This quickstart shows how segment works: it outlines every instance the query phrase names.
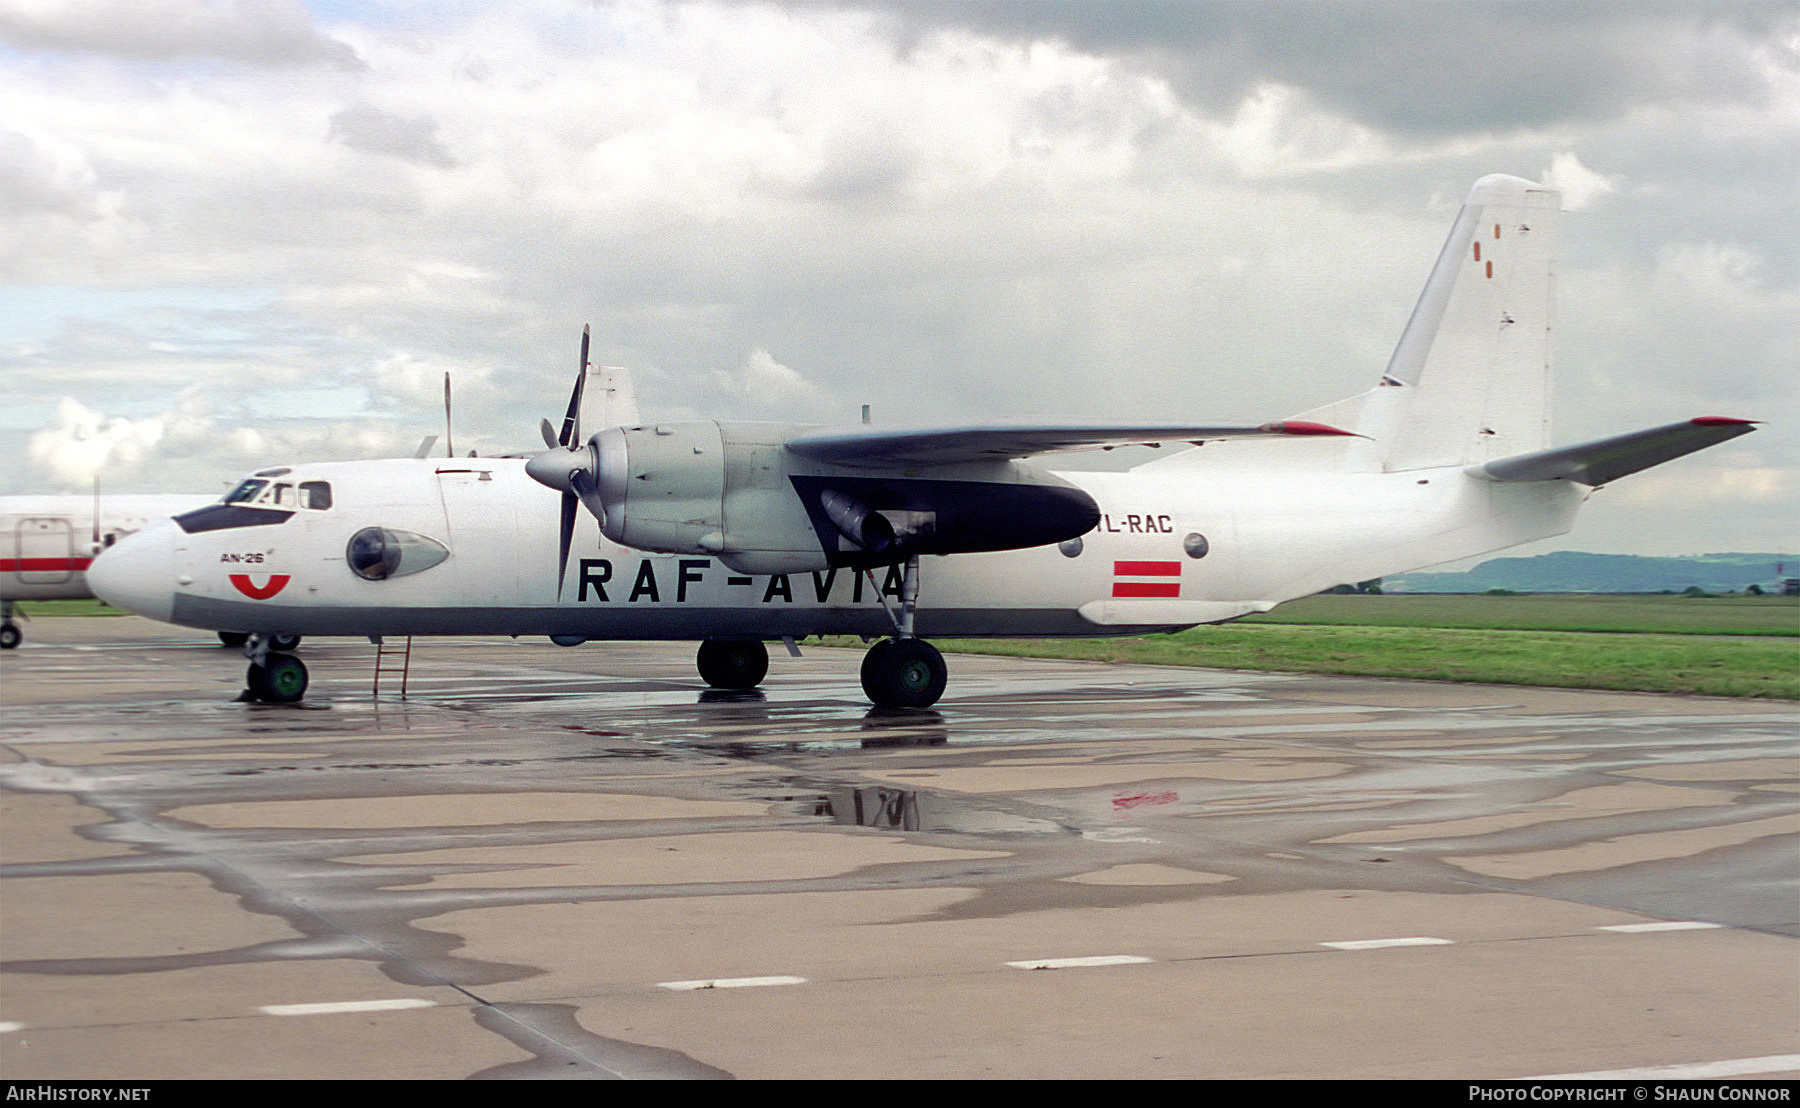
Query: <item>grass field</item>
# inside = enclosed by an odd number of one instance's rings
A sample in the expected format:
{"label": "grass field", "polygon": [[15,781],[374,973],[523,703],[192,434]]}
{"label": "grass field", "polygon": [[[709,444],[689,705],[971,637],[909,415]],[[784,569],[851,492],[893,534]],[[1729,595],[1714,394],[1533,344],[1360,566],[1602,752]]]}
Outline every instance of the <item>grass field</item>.
{"label": "grass field", "polygon": [[[1233,669],[1323,673],[1583,688],[1800,699],[1800,598],[1579,595],[1320,595],[1291,602],[1268,614],[1169,635],[1108,639],[1030,640],[936,640],[948,652],[989,653]],[[95,600],[30,604],[34,617],[113,613]]]}
{"label": "grass field", "polygon": [[1800,699],[1800,598],[1579,595],[1491,596],[1327,596],[1300,599],[1263,616],[1168,635],[1092,640],[946,640],[938,643],[945,650],[1235,669],[1324,673],[1583,688]]}

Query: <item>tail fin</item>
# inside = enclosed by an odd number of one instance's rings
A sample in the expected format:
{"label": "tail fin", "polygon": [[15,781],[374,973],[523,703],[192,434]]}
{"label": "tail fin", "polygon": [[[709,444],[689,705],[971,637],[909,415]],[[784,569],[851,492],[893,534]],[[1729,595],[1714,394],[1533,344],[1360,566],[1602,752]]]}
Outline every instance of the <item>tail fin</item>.
{"label": "tail fin", "polygon": [[1367,394],[1296,416],[1349,428],[1371,439],[1377,468],[1387,471],[1476,464],[1542,449],[1549,444],[1550,362],[1554,263],[1560,200],[1556,191],[1516,177],[1492,174],[1475,183],[1455,222],[1379,385]]}

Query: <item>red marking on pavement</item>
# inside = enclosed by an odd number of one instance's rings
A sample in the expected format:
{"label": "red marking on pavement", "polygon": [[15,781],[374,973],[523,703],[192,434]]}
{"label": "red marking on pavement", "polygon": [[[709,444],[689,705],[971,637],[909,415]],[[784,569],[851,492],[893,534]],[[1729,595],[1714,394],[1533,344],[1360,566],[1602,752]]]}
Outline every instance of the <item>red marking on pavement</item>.
{"label": "red marking on pavement", "polygon": [[1151,793],[1143,793],[1121,796],[1113,798],[1113,805],[1116,809],[1127,810],[1138,806],[1172,804],[1178,802],[1178,794],[1170,790]]}

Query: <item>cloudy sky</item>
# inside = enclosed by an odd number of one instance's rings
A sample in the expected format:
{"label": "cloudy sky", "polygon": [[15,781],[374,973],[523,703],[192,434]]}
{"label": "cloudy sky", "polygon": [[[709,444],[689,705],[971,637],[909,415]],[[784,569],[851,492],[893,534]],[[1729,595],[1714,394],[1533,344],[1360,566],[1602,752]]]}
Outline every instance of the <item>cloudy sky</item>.
{"label": "cloudy sky", "polygon": [[458,450],[521,451],[567,400],[582,323],[594,326],[596,361],[632,369],[646,416],[855,421],[864,402],[886,421],[1026,415],[1071,419],[1262,421],[1361,391],[1377,379],[1468,185],[1490,171],[1551,181],[1565,191],[1558,344],[1558,440],[1577,441],[1710,413],[1767,420],[1760,432],[1602,490],[1573,534],[1536,548],[1668,553],[1800,547],[1800,3],[1584,2],[753,0],[0,0],[0,493],[76,489],[216,492],[245,470],[279,462],[407,454],[443,426],[443,374],[453,376]]}

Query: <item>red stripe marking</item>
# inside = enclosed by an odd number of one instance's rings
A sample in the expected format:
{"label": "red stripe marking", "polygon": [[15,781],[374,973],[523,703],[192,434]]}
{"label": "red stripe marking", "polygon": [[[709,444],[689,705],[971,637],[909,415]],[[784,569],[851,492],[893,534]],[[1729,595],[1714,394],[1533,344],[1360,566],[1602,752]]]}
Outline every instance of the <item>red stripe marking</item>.
{"label": "red stripe marking", "polygon": [[1115,561],[1114,576],[1181,576],[1181,563],[1174,561]]}
{"label": "red stripe marking", "polygon": [[1180,582],[1114,582],[1112,594],[1114,598],[1143,598],[1148,597],[1179,598]]}
{"label": "red stripe marking", "polygon": [[1752,424],[1757,421],[1728,417],[1698,417],[1689,421],[1695,426],[1722,426]]}
{"label": "red stripe marking", "polygon": [[1339,436],[1356,437],[1353,433],[1328,425],[1311,421],[1295,420],[1285,420],[1264,425],[1259,429],[1269,433],[1299,436]]}
{"label": "red stripe marking", "polygon": [[281,591],[290,581],[290,575],[280,574],[271,575],[267,584],[262,586],[253,584],[248,574],[230,574],[229,580],[237,590],[251,599],[262,600],[272,597]]}
{"label": "red stripe marking", "polygon": [[20,572],[83,571],[92,563],[90,558],[25,558],[23,559],[0,559],[0,572]]}

